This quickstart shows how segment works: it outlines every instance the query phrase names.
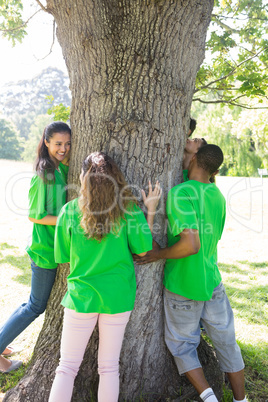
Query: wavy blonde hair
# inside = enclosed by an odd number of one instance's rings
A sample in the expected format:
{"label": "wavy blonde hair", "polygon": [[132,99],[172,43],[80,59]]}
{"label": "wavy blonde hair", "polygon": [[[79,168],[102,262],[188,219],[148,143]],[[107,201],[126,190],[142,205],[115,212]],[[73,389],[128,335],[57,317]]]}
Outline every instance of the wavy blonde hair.
{"label": "wavy blonde hair", "polygon": [[80,198],[78,202],[82,215],[80,224],[88,238],[92,238],[101,241],[109,232],[119,230],[119,222],[124,216],[125,210],[138,202],[129,188],[122,173],[117,165],[109,156],[102,152],[94,152],[87,156],[82,165]]}

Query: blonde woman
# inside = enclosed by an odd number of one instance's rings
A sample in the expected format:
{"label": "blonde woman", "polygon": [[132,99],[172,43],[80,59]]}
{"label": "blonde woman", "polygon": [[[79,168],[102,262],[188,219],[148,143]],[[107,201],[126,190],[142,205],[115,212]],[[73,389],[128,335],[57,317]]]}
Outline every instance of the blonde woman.
{"label": "blonde woman", "polygon": [[[138,206],[121,172],[113,160],[104,153],[96,152],[89,155],[83,163],[81,177],[81,197],[66,204],[62,209],[57,222],[55,242],[55,260],[60,263],[70,262],[70,274],[67,279],[68,289],[61,304],[65,307],[61,347],[61,356],[48,402],[66,402],[71,400],[73,384],[83,358],[86,347],[95,326],[98,321],[99,331],[98,369],[100,377],[98,395],[98,402],[117,402],[119,393],[119,358],[125,329],[134,305],[136,288],[136,284],[132,253],[144,256],[152,247],[152,238],[150,230],[143,213]],[[149,219],[153,217],[161,192],[158,182],[155,189],[149,188],[149,197],[145,196]]]}

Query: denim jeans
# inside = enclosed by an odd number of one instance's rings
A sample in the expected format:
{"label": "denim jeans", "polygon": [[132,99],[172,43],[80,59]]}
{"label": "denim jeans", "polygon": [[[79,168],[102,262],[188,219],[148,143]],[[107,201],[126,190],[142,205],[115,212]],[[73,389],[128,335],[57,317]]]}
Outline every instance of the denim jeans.
{"label": "denim jeans", "polygon": [[31,285],[31,291],[29,299],[27,303],[24,303],[16,309],[6,322],[0,329],[0,354],[4,351],[7,346],[22,332],[41,314],[45,311],[47,304],[55,279],[57,268],[51,269],[39,268],[32,260],[31,265],[32,272]]}
{"label": "denim jeans", "polygon": [[214,290],[211,300],[205,301],[197,301],[188,299],[164,289],[165,329],[165,340],[168,347],[174,358],[180,374],[201,367],[197,352],[197,348],[200,341],[200,321],[214,345],[219,362],[221,370],[228,373],[237,372],[244,368],[244,364],[239,346],[236,344],[233,312],[225,291],[224,285],[221,282]]}

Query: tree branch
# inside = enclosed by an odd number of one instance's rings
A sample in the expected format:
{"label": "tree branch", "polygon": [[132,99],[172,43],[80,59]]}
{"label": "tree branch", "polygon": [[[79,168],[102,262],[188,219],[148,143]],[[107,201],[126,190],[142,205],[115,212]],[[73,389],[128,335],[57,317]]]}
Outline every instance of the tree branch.
{"label": "tree branch", "polygon": [[216,14],[212,14],[212,21],[216,22],[217,24],[226,30],[231,32],[234,33],[240,34],[240,30],[235,30],[237,29],[232,28],[226,24],[222,22]]}
{"label": "tree branch", "polygon": [[40,59],[35,57],[37,61],[39,61],[43,60],[47,57],[52,53],[53,47],[55,43],[55,37],[56,27],[55,18],[53,21],[53,38],[49,53],[47,55]]}
{"label": "tree branch", "polygon": [[0,29],[0,32],[11,32],[16,31],[26,26],[31,19],[38,13],[42,10],[40,9],[36,11],[33,15],[29,17],[27,21],[26,21],[21,25],[17,27],[8,29]]}
{"label": "tree branch", "polygon": [[192,101],[198,101],[205,104],[218,104],[222,103],[231,105],[251,110],[252,109],[268,109],[268,105],[267,107],[250,107],[250,106],[238,103],[234,103],[233,101],[224,100],[206,101],[200,98],[193,98]]}
{"label": "tree branch", "polygon": [[42,6],[44,5],[38,0],[35,0],[41,8],[43,11],[48,12],[48,10],[44,7],[46,6]]}
{"label": "tree branch", "polygon": [[252,20],[267,21],[267,18],[254,17],[250,17],[246,14],[241,13],[241,15],[245,15],[245,18],[241,18],[230,16],[232,17],[228,16],[222,15],[217,14],[219,15],[211,14],[214,16],[216,16],[216,18],[230,19],[232,20],[241,21],[250,20],[248,19]]}
{"label": "tree branch", "polygon": [[263,52],[268,49],[268,47],[261,49],[260,51],[256,53],[252,56],[245,60],[244,60],[237,65],[231,72],[220,78],[216,80],[212,81],[206,85],[203,86],[199,88],[195,89],[194,93],[195,93],[201,90],[205,89],[210,88],[211,85],[215,83],[223,80],[234,74],[235,72],[240,66],[256,57]]}

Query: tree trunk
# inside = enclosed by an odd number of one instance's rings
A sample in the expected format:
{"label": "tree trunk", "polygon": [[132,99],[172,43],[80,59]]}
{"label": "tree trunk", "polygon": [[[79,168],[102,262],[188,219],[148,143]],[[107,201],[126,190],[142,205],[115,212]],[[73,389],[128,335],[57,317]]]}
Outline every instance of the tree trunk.
{"label": "tree trunk", "polygon": [[[47,0],[48,11],[56,18],[57,34],[69,72],[72,95],[71,125],[72,129],[72,151],[69,180],[72,185],[72,197],[77,195],[76,188],[83,158],[90,152],[100,150],[107,152],[118,163],[139,198],[141,188],[145,188],[149,179],[159,179],[165,193],[157,217],[156,239],[163,246],[166,242],[165,232],[166,226],[164,199],[169,189],[180,182],[183,151],[189,124],[191,102],[195,83],[196,74],[204,57],[205,39],[214,0]],[[136,272],[138,285],[135,308],[126,332],[121,355],[120,400],[132,401],[141,399],[151,401],[191,397],[196,394],[184,377],[179,376],[173,360],[165,346],[163,336],[163,314],[162,289],[163,261],[149,266],[137,267]],[[5,401],[47,401],[58,360],[61,331],[62,309],[59,304],[65,291],[67,267],[60,267],[48,306],[44,325],[38,340],[31,365],[18,386],[6,395]],[[96,397],[98,380],[96,357],[98,345],[97,329],[89,342],[85,357],[75,383],[73,401],[90,401],[92,396]],[[209,346],[202,342],[200,348],[200,356],[208,379],[219,395],[222,379],[215,357]]]}

